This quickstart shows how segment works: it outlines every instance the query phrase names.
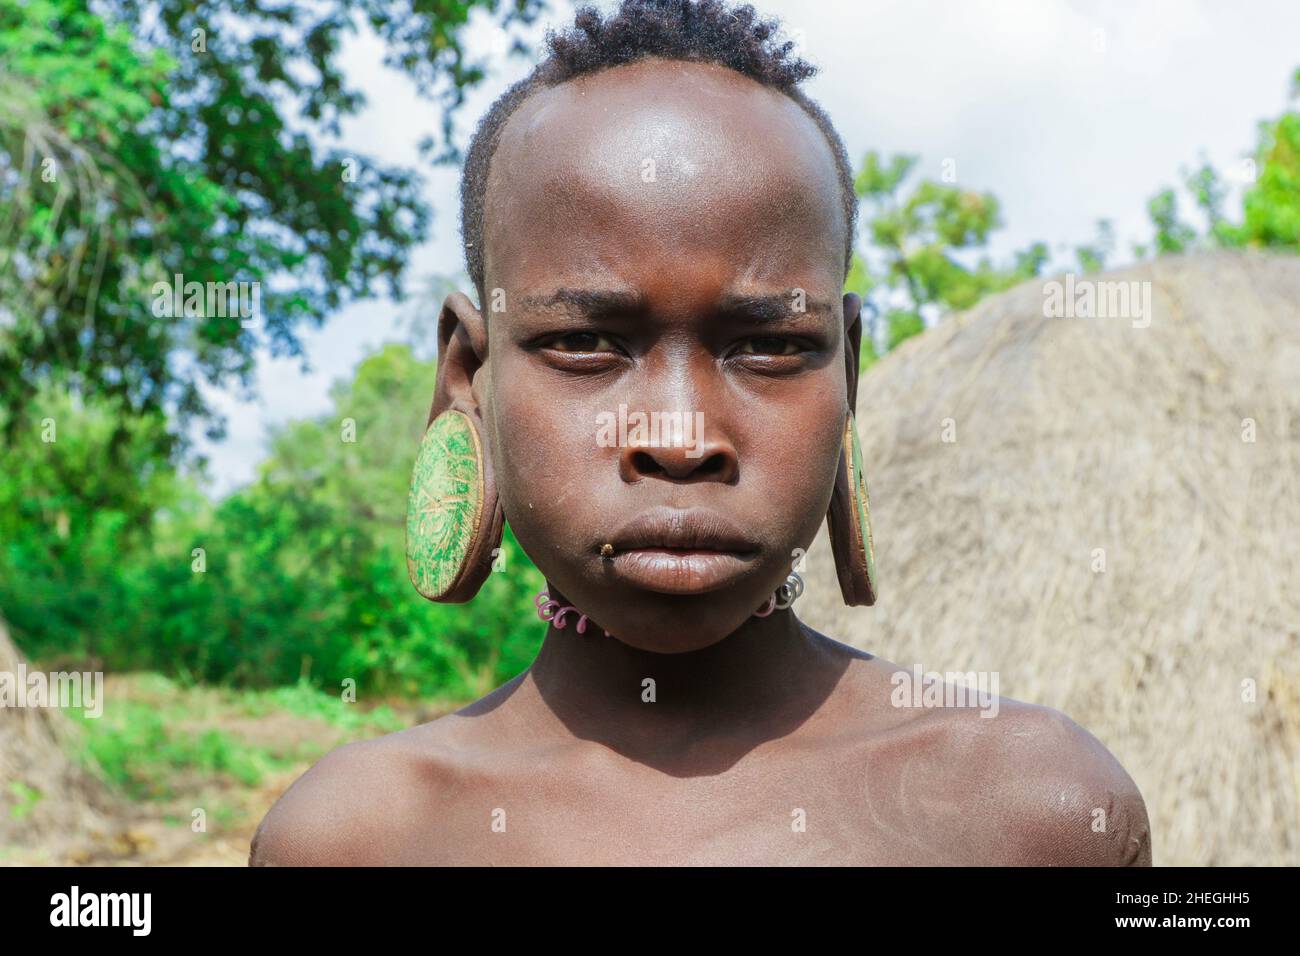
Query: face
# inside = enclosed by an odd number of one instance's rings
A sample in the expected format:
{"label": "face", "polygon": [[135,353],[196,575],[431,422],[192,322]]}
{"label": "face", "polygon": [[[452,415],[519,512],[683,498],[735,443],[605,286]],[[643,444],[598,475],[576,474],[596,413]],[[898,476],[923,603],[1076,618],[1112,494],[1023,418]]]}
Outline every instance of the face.
{"label": "face", "polygon": [[841,298],[845,223],[833,155],[812,119],[784,95],[719,66],[650,60],[608,70],[534,95],[510,118],[494,155],[486,200],[485,300],[481,317],[481,365],[466,376],[483,420],[504,513],[523,547],[559,593],[619,640],[662,653],[699,649],[730,635],[766,603],[825,519],[839,459],[849,391],[845,328],[857,325],[857,298]]}

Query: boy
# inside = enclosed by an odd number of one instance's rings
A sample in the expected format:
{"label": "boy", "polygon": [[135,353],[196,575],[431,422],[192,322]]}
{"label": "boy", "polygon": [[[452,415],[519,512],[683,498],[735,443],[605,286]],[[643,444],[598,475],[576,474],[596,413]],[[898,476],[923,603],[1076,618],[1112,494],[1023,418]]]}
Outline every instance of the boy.
{"label": "boy", "polygon": [[[831,505],[856,391],[860,299],[841,294],[852,246],[857,204],[845,150],[825,115],[795,88],[812,69],[772,43],[774,25],[713,0],[627,0],[608,18],[581,10],[573,31],[550,39],[550,58],[493,106],[475,137],[463,177],[462,214],[467,260],[484,312],[458,292],[442,308],[435,416],[457,409],[478,431],[503,514],[547,580],[549,597],[591,620],[585,635],[555,620],[528,671],[452,716],[328,754],[286,792],[257,831],[252,864],[1147,864],[1151,863],[1146,810],[1133,781],[1097,740],[1057,711],[1001,698],[991,720],[973,709],[896,707],[896,666],[810,630],[772,597],[796,548],[807,548]],[[608,448],[592,440],[597,420],[620,407],[703,412],[704,431],[692,449],[645,443]]]}

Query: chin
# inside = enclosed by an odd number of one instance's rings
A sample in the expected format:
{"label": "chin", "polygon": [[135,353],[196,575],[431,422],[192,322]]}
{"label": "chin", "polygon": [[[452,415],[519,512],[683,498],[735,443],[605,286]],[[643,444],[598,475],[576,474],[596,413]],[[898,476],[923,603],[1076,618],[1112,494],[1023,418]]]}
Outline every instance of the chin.
{"label": "chin", "polygon": [[755,609],[763,604],[762,598],[750,599],[732,592],[721,591],[690,595],[676,595],[643,591],[630,595],[618,592],[593,593],[589,609],[574,601],[599,627],[593,631],[590,627],[584,636],[598,635],[600,639],[614,639],[637,649],[659,653],[682,653],[703,649],[726,638],[751,619]]}

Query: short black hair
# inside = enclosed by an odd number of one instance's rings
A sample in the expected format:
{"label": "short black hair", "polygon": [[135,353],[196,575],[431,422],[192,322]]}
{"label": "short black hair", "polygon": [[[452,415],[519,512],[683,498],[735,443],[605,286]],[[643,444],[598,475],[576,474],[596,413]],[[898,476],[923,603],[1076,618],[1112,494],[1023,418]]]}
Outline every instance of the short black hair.
{"label": "short black hair", "polygon": [[572,28],[560,33],[547,30],[546,43],[549,54],[529,75],[502,94],[480,121],[468,149],[461,180],[461,232],[469,275],[478,293],[480,307],[484,301],[484,206],[490,163],[508,119],[531,93],[610,68],[652,57],[719,64],[782,92],[799,105],[817,124],[833,154],[839,177],[847,229],[844,266],[846,277],[851,264],[858,207],[852,170],[842,141],[824,111],[797,88],[799,83],[816,73],[816,67],[792,55],[793,41],[778,42],[781,26],[777,19],[760,19],[751,4],[731,7],[722,0],[624,0],[607,19],[592,5],[578,8]]}

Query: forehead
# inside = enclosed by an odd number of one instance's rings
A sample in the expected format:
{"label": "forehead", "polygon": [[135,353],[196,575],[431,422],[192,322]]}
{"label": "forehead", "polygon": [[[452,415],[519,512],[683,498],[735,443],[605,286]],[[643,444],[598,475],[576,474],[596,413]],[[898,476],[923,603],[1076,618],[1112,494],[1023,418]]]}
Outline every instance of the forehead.
{"label": "forehead", "polygon": [[831,150],[813,119],[784,94],[718,65],[651,59],[603,71],[535,93],[509,118],[493,158],[485,200],[486,286],[513,289],[593,283],[647,288],[657,282],[726,286],[735,292],[766,285],[801,286],[835,296],[842,285],[845,223],[837,170]]}

